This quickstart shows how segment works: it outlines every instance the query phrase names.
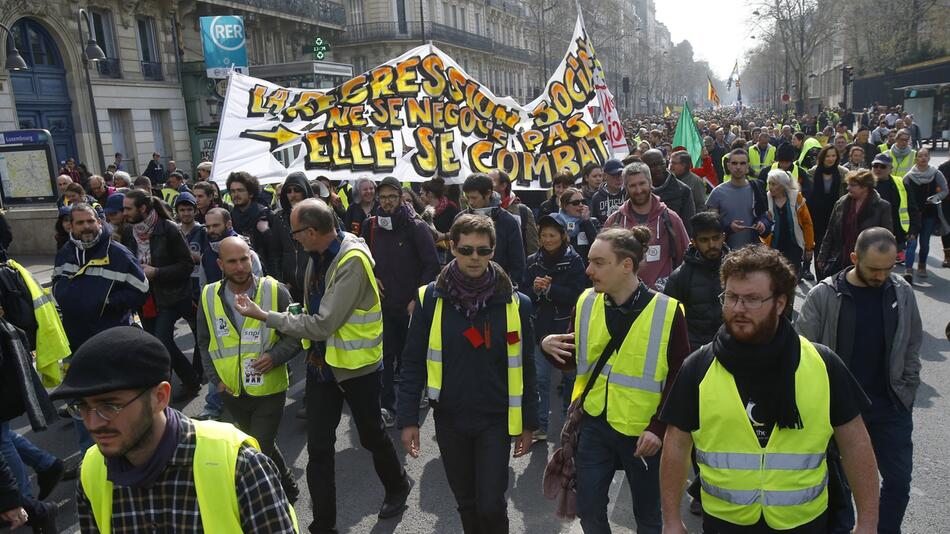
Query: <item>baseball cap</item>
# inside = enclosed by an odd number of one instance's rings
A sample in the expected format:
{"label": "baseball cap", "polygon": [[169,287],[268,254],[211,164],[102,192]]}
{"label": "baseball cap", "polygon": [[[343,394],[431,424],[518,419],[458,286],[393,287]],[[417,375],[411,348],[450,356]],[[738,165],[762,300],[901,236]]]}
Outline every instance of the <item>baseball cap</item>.
{"label": "baseball cap", "polygon": [[622,163],[619,159],[613,158],[609,158],[605,163],[603,167],[603,173],[611,175],[618,175],[622,173],[623,167]]}

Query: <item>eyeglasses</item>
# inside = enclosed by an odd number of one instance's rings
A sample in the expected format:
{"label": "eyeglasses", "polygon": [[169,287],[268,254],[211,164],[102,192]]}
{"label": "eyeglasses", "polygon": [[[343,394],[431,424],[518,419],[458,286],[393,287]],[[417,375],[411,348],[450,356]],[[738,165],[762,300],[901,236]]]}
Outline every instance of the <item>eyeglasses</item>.
{"label": "eyeglasses", "polygon": [[394,194],[392,195],[381,195],[378,197],[380,201],[394,202],[398,201],[401,197],[400,195]]}
{"label": "eyeglasses", "polygon": [[577,199],[579,200],[572,200],[566,203],[569,205],[572,206],[579,206],[583,204],[585,200],[581,199]]}
{"label": "eyeglasses", "polygon": [[494,248],[485,246],[481,247],[474,247],[465,245],[467,246],[462,246],[456,247],[456,252],[463,256],[470,256],[474,253],[476,253],[480,256],[485,257],[491,255]]}
{"label": "eyeglasses", "polygon": [[309,229],[314,228],[310,226],[305,226],[305,227],[295,230],[291,230],[291,235],[294,236]]}
{"label": "eyeglasses", "polygon": [[719,295],[719,302],[725,307],[731,308],[741,302],[744,308],[748,310],[753,310],[760,309],[765,302],[775,298],[775,295],[765,298],[755,297],[743,297],[732,294],[727,294],[725,292]]}
{"label": "eyeglasses", "polygon": [[121,405],[108,403],[97,407],[91,407],[80,401],[67,405],[66,409],[70,416],[77,420],[83,420],[91,411],[95,413],[102,419],[109,422],[115,419],[123,409],[136,401],[144,394],[153,388],[146,388],[129,401]]}

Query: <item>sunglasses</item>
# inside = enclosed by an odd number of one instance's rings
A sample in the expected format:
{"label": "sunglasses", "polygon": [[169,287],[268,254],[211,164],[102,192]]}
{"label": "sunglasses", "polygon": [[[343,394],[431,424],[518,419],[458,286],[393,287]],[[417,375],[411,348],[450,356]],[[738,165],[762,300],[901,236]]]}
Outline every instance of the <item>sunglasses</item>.
{"label": "sunglasses", "polygon": [[474,252],[479,256],[485,257],[491,255],[494,248],[485,246],[479,247],[474,247],[465,245],[467,246],[462,246],[456,247],[456,251],[463,256],[471,256]]}
{"label": "sunglasses", "polygon": [[872,165],[872,168],[887,168],[888,166],[884,164],[877,163]]}
{"label": "sunglasses", "polygon": [[568,205],[575,206],[579,206],[583,204],[584,202],[583,198],[578,200],[574,200],[567,202]]}

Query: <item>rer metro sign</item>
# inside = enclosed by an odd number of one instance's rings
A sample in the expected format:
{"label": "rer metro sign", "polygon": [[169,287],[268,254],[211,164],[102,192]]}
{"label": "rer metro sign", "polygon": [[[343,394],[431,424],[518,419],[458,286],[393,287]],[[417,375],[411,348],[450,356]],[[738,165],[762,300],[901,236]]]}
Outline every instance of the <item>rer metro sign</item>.
{"label": "rer metro sign", "polygon": [[248,63],[246,47],[246,37],[242,16],[226,16],[201,17],[202,40],[207,76],[214,79],[227,78],[229,71],[234,70],[244,74],[248,74]]}

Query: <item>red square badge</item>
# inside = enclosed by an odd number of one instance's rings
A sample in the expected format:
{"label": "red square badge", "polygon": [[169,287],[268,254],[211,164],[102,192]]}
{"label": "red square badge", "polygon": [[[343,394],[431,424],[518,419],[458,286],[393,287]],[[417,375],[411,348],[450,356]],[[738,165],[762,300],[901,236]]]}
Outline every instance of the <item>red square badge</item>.
{"label": "red square badge", "polygon": [[507,341],[509,345],[513,345],[519,343],[520,339],[519,333],[516,331],[511,331],[506,334]]}

